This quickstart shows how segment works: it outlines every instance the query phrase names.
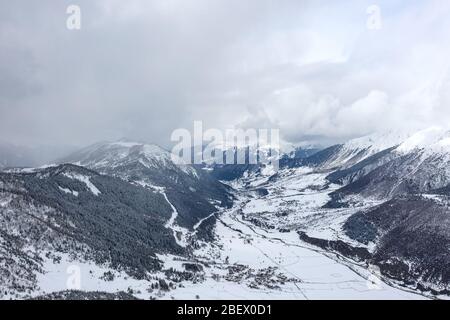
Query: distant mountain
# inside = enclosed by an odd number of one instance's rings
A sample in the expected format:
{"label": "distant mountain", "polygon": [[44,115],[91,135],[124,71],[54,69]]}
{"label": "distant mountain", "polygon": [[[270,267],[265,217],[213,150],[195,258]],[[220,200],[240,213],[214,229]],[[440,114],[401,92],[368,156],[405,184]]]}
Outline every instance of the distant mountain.
{"label": "distant mountain", "polygon": [[4,143],[0,143],[0,169],[13,166],[34,166],[37,164],[35,159],[30,148],[20,147],[10,144]]}
{"label": "distant mountain", "polygon": [[292,159],[304,159],[310,157],[323,149],[317,146],[311,146],[307,147],[297,147],[292,151],[287,154],[288,157]]}
{"label": "distant mountain", "polygon": [[52,162],[56,159],[61,157],[69,152],[73,151],[74,147],[64,146],[60,147],[52,146],[38,146],[30,147],[18,146],[10,143],[0,142],[0,170],[5,168],[16,167],[38,167]]}
{"label": "distant mountain", "polygon": [[447,186],[450,182],[450,131],[440,128],[433,127],[413,134],[395,147],[384,150],[350,167],[336,171],[328,176],[329,180],[334,183],[344,184],[344,187],[336,192],[339,198],[352,194],[357,194],[368,197],[383,199],[403,194],[409,194],[422,193]]}
{"label": "distant mountain", "polygon": [[348,168],[380,152],[399,145],[412,134],[408,132],[392,131],[374,134],[351,140],[344,144],[335,145],[316,152],[309,156],[301,158],[286,159],[282,162],[282,166],[287,167],[293,167],[308,166],[323,170],[340,170]]}
{"label": "distant mountain", "polygon": [[419,286],[425,286],[437,292],[448,292],[450,284],[450,200],[450,131],[442,128],[433,127],[412,134],[397,145],[374,154],[348,167],[344,166],[328,175],[329,182],[343,185],[340,189],[330,194],[331,200],[325,207],[330,208],[349,207],[356,198],[365,201],[371,199],[382,203],[378,206],[366,209],[351,216],[343,226],[349,237],[363,243],[371,242],[375,244],[372,262],[380,267],[383,274],[414,284],[420,279]]}
{"label": "distant mountain", "polygon": [[[249,159],[252,152],[254,159],[259,159],[258,156],[260,152],[264,152],[264,150],[260,150],[256,148],[245,147],[238,151],[245,154],[245,163],[241,164],[237,164],[237,149],[232,151],[233,157],[235,164],[209,164],[208,167],[211,171],[212,176],[219,180],[230,181],[241,178],[245,175],[263,173],[267,163],[263,161],[259,161],[256,163],[250,163]],[[310,157],[322,150],[316,146],[292,147],[294,146],[284,147],[275,157],[279,162],[279,166],[286,166],[286,164],[295,163]],[[266,153],[263,159],[267,159],[270,157],[270,153]],[[226,150],[222,153],[224,158],[223,162],[225,163],[225,158]]]}
{"label": "distant mountain", "polygon": [[[176,219],[176,223],[183,228],[191,229],[200,221],[218,210],[218,206],[229,206],[233,202],[229,187],[212,178],[209,172],[181,162],[173,160],[170,152],[158,146],[128,141],[111,142],[99,143],[78,151],[58,162],[63,163],[71,163],[86,167],[111,176],[118,177],[129,182],[155,190],[163,191],[179,213]],[[207,221],[198,234],[202,236],[208,236],[211,230],[206,228],[211,221]]]}

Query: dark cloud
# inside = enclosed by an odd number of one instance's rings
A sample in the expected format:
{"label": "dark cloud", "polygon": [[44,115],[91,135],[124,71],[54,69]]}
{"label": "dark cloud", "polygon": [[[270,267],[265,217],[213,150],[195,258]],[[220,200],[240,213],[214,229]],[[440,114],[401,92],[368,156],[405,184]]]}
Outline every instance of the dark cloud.
{"label": "dark cloud", "polygon": [[[434,1],[403,4],[398,1],[381,1],[383,28],[378,33],[366,29],[368,1],[351,1],[344,5],[329,1],[198,0],[194,1],[171,0],[135,1],[102,0],[96,1],[29,1],[19,0],[0,3],[0,133],[3,140],[20,144],[83,144],[126,137],[168,145],[172,130],[182,127],[191,128],[194,120],[203,120],[206,127],[253,126],[258,127],[279,126],[283,137],[293,142],[312,137],[326,141],[344,139],[398,124],[406,119],[419,125],[448,120],[447,74],[449,50],[447,42],[449,5]],[[81,6],[82,20],[81,31],[69,31],[66,27],[66,8],[70,3]]]}

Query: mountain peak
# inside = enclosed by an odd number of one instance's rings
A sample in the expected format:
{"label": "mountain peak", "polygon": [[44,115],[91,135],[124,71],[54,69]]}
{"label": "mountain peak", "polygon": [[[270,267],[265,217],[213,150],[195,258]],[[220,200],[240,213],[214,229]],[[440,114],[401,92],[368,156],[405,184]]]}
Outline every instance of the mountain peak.
{"label": "mountain peak", "polygon": [[95,170],[112,169],[125,165],[137,164],[149,168],[155,168],[168,167],[173,168],[180,165],[185,171],[182,161],[174,162],[169,151],[155,144],[147,144],[126,139],[121,139],[113,142],[100,142],[80,150],[59,162],[60,163],[72,163],[78,165],[87,167]]}
{"label": "mountain peak", "polygon": [[412,135],[401,144],[396,150],[405,154],[414,150],[426,150],[432,152],[439,152],[450,153],[450,130],[439,126],[434,126],[423,130],[419,131]]}
{"label": "mountain peak", "polygon": [[359,150],[370,149],[371,153],[376,153],[399,145],[411,136],[414,132],[398,130],[387,130],[389,131],[379,132],[375,133],[351,140],[344,144],[344,147],[348,149],[357,149]]}

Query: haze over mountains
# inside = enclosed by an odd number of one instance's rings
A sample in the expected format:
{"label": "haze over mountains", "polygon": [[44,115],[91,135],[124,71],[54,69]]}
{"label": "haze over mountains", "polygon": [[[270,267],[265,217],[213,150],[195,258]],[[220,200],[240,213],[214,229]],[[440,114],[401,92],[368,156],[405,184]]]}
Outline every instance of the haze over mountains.
{"label": "haze over mountains", "polygon": [[40,166],[54,161],[54,160],[64,156],[68,153],[76,150],[76,147],[70,146],[38,146],[30,147],[15,145],[0,140],[0,168],[13,167],[27,167]]}

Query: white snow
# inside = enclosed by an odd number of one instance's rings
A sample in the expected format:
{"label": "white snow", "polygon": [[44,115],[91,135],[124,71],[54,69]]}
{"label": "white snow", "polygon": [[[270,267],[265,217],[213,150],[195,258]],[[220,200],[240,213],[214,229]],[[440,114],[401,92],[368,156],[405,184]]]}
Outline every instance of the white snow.
{"label": "white snow", "polygon": [[216,213],[213,213],[204,218],[200,219],[198,223],[194,225],[193,229],[196,230],[199,228],[202,223],[208,219],[212,218],[215,214]]}
{"label": "white snow", "polygon": [[276,171],[273,165],[266,165],[262,168],[261,173],[264,176],[270,176],[275,174],[276,172]]}
{"label": "white snow", "polygon": [[[264,186],[269,192],[268,196],[254,197],[247,200],[241,209],[247,219],[254,219],[282,229],[289,229],[294,228],[305,232],[310,236],[323,239],[334,240],[345,238],[347,242],[354,244],[353,240],[346,238],[341,229],[347,218],[358,210],[380,203],[365,199],[354,198],[349,200],[354,204],[362,203],[358,206],[344,209],[327,210],[321,207],[330,200],[329,193],[339,188],[339,185],[329,184],[326,179],[327,173],[316,173],[310,168],[302,168],[283,170],[278,172],[278,179],[271,182],[270,186]],[[253,180],[251,176],[235,187],[241,188]],[[258,181],[255,176],[254,180]]]}
{"label": "white snow", "polygon": [[169,220],[166,224],[165,227],[168,228],[172,227],[175,222],[175,218],[176,219],[178,215],[178,211],[177,210],[169,200],[166,194],[167,193],[162,193],[166,200],[169,204],[171,206],[172,212],[171,218]]}
{"label": "white snow", "polygon": [[186,247],[187,245],[187,238],[189,235],[189,230],[186,229],[177,225],[176,225],[175,221],[178,215],[178,212],[174,205],[170,202],[165,192],[161,192],[165,199],[171,207],[172,211],[172,213],[171,217],[167,223],[165,225],[166,228],[172,230],[174,238],[177,244],[182,247]]}
{"label": "white snow", "polygon": [[174,270],[181,271],[185,271],[184,267],[182,266],[186,261],[186,259],[184,258],[169,254],[164,255],[160,254],[157,254],[158,259],[162,261],[164,266],[163,268],[164,270],[173,268]]}
{"label": "white snow", "polygon": [[165,189],[166,188],[154,185],[153,185],[145,181],[141,181],[136,181],[132,182],[134,183],[145,188],[150,189],[157,192],[162,193],[163,193]]}
{"label": "white snow", "polygon": [[325,165],[327,168],[344,167],[350,166],[359,161],[361,161],[379,152],[399,145],[412,134],[410,132],[397,130],[389,130],[391,131],[376,133],[351,140],[345,143],[342,147]]}
{"label": "white snow", "polygon": [[424,149],[430,152],[446,153],[450,153],[450,131],[444,128],[435,126],[418,132],[414,134],[409,138],[404,141],[396,150],[402,153],[407,153],[415,150],[419,150]]}
{"label": "white snow", "polygon": [[360,150],[369,149],[371,154],[372,154],[397,146],[403,142],[409,137],[413,134],[409,131],[389,130],[391,131],[376,133],[358,138],[351,140],[344,144],[344,147],[347,149]]}
{"label": "white snow", "polygon": [[90,177],[79,174],[73,173],[64,173],[65,176],[72,179],[75,179],[84,183],[92,193],[96,196],[97,196],[102,193],[100,191],[90,180]]}
{"label": "white snow", "polygon": [[127,292],[128,288],[133,288],[134,293],[138,298],[147,299],[151,296],[147,291],[151,282],[144,280],[137,280],[129,276],[123,272],[113,270],[114,277],[114,281],[108,281],[101,278],[105,273],[112,270],[106,265],[97,265],[92,262],[75,259],[71,258],[68,254],[58,253],[58,255],[61,259],[60,263],[56,263],[51,259],[42,256],[44,261],[43,266],[44,273],[37,273],[37,282],[39,289],[32,294],[36,296],[48,293],[69,290],[97,291],[114,293],[120,291]]}
{"label": "white snow", "polygon": [[76,191],[71,190],[66,188],[61,188],[63,187],[58,186],[59,189],[64,192],[68,194],[71,194],[75,196],[76,197],[78,197],[79,193]]}

